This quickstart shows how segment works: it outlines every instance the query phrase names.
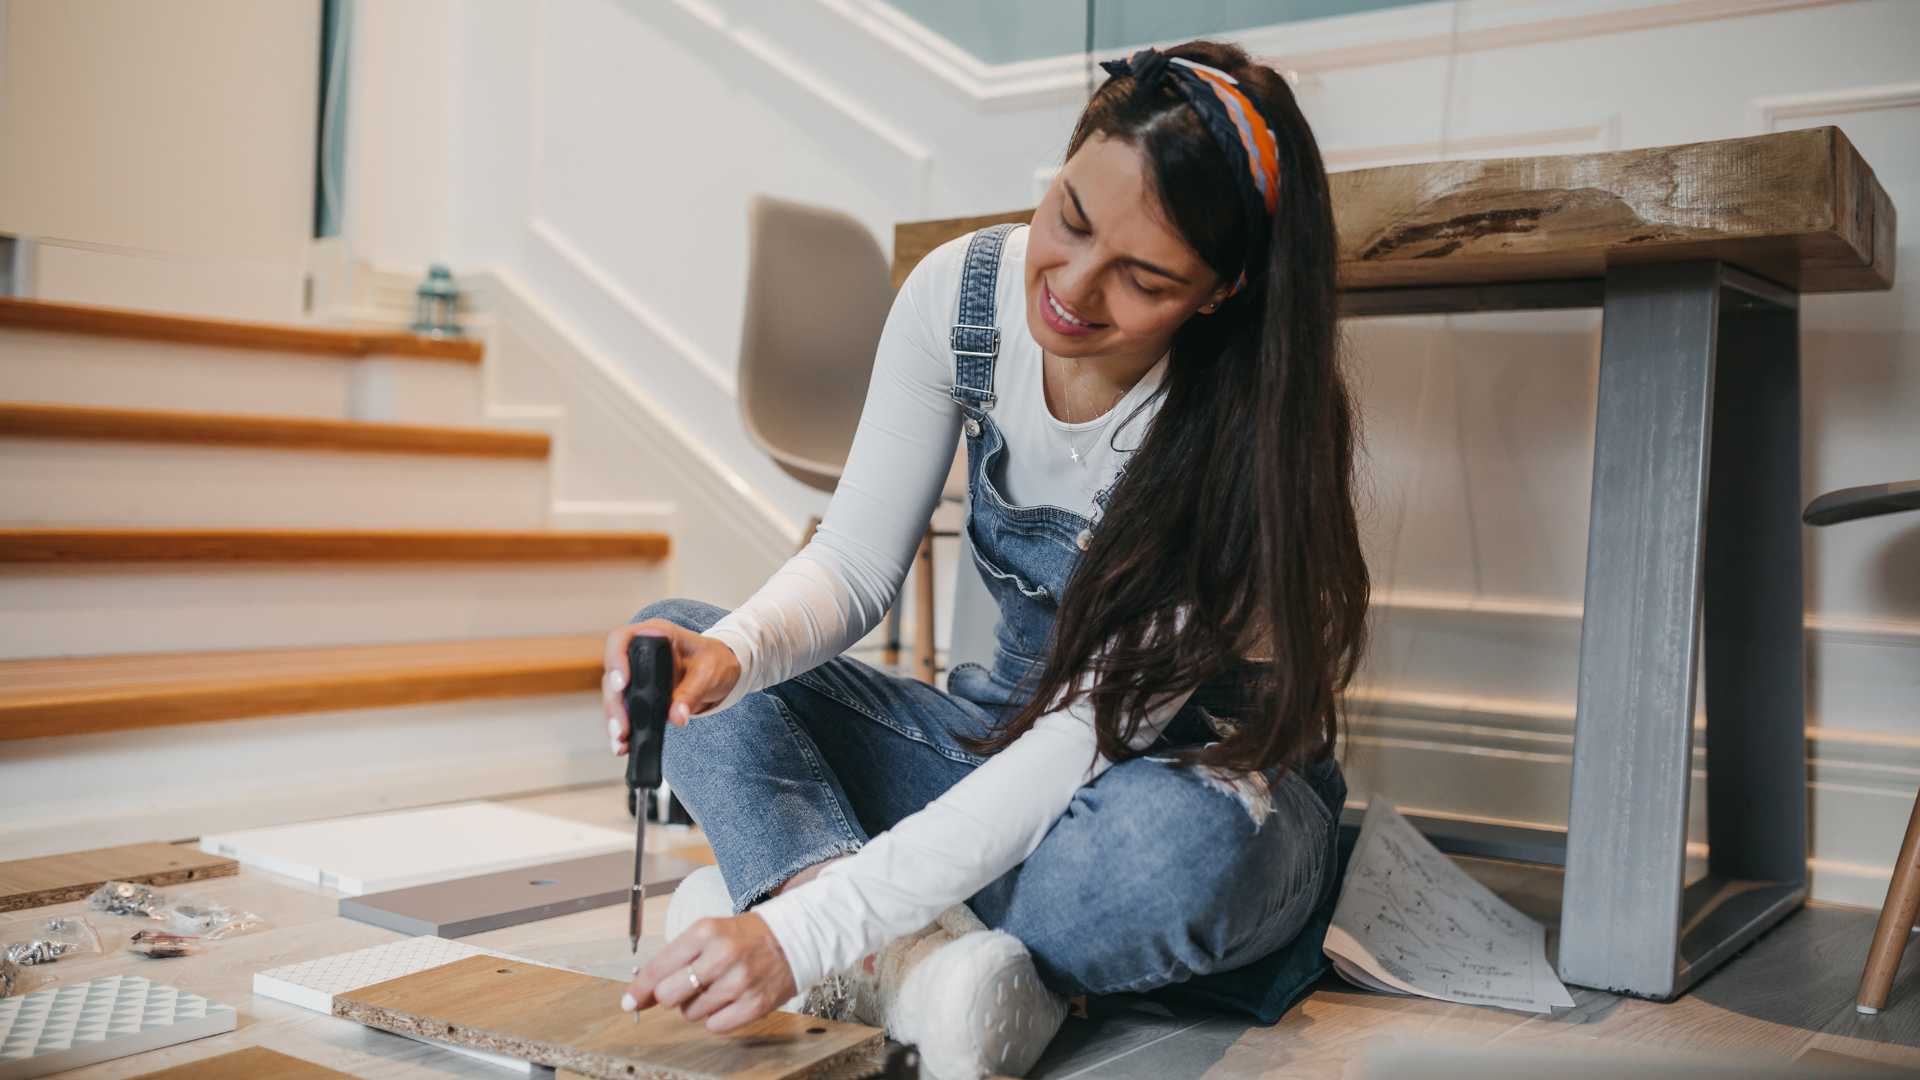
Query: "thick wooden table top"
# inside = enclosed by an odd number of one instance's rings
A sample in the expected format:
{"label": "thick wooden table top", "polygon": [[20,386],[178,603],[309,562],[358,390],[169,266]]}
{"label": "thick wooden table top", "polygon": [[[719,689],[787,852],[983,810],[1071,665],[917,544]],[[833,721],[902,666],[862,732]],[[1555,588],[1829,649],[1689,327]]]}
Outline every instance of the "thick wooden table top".
{"label": "thick wooden table top", "polygon": [[[1885,191],[1841,130],[1830,126],[1676,146],[1560,156],[1422,163],[1341,172],[1329,175],[1339,238],[1341,288],[1350,291],[1601,278],[1609,265],[1717,259],[1803,293],[1884,290],[1894,281],[1896,213]],[[986,225],[1032,218],[1031,209],[897,225],[893,277],[896,288],[924,255],[947,240]]]}

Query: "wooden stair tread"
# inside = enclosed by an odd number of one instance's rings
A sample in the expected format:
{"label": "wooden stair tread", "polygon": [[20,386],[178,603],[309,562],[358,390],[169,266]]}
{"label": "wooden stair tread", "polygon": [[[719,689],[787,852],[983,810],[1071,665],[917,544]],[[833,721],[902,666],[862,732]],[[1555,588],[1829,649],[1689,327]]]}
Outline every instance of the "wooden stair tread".
{"label": "wooden stair tread", "polygon": [[668,556],[670,544],[667,534],[650,532],[502,530],[218,528],[31,528],[0,528],[0,563],[63,563],[101,561],[231,562],[240,561],[507,561],[633,558],[658,559]]}
{"label": "wooden stair tread", "polygon": [[0,297],[0,326],[190,344],[351,357],[383,355],[477,363],[484,349],[479,341],[462,338],[436,338],[395,331],[326,328],[173,315],[154,312]]}
{"label": "wooden stair tread", "polygon": [[550,451],[550,438],[546,433],[451,426],[419,425],[367,421],[13,402],[0,402],[0,436],[25,436],[359,451],[383,451],[470,456],[546,458]]}
{"label": "wooden stair tread", "polygon": [[605,637],[595,634],[289,649],[130,654],[0,661],[0,740],[129,729],[289,713],[592,690],[598,686]]}

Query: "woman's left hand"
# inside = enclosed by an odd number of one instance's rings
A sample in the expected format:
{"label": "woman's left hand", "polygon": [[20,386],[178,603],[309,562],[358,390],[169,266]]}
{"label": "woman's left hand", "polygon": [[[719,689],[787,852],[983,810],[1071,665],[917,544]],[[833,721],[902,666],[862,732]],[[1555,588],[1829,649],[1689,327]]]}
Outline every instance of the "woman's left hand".
{"label": "woman's left hand", "polygon": [[701,918],[673,940],[634,977],[621,1004],[624,1010],[646,1009],[654,1005],[677,1006],[689,1021],[705,1020],[708,1031],[723,1032],[737,1028],[771,1012],[797,993],[788,959],[766,922],[753,912],[725,918]]}

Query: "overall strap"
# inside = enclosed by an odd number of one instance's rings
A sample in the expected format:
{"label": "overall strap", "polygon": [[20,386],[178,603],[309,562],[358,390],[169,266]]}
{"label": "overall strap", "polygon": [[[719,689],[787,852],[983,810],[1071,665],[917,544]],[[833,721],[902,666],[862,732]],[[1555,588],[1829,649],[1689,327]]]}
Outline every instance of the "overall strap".
{"label": "overall strap", "polygon": [[979,229],[970,240],[963,263],[956,320],[950,333],[950,346],[955,355],[956,380],[949,392],[953,401],[987,410],[995,403],[993,368],[1000,346],[1000,334],[995,322],[998,272],[1005,238],[1019,223],[1004,223]]}

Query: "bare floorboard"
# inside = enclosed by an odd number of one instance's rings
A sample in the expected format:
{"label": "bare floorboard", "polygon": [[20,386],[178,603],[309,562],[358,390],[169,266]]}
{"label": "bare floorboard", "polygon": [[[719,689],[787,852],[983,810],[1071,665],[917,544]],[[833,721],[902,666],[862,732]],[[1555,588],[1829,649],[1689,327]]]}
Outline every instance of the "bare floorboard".
{"label": "bare floorboard", "polygon": [[[1116,999],[1069,1023],[1032,1075],[1058,1080],[1070,1077],[1342,1077],[1372,1052],[1393,1044],[1470,1045],[1492,1055],[1565,1046],[1586,1054],[1598,1049],[1783,1064],[1807,1055],[1832,1055],[1920,1070],[1920,947],[1908,952],[1890,1007],[1877,1017],[1858,1016],[1852,1003],[1876,914],[1856,909],[1814,905],[1794,915],[1675,1003],[1653,1003],[1572,987],[1577,1007],[1551,1018],[1365,993],[1329,977],[1299,1006],[1269,1029],[1232,1017],[1180,1013]],[[1526,913],[1554,927],[1558,912],[1561,875],[1557,871],[1492,860],[1460,859],[1472,873]]]}

